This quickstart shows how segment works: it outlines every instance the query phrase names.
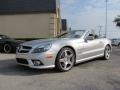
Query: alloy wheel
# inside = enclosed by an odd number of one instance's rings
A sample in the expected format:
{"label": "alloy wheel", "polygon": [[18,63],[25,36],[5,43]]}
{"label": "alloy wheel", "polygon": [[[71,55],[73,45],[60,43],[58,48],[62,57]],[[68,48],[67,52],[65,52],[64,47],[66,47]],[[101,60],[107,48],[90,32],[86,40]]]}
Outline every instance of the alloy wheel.
{"label": "alloy wheel", "polygon": [[4,52],[6,53],[10,53],[12,48],[11,47],[9,44],[5,44],[4,47]]}
{"label": "alloy wheel", "polygon": [[110,58],[111,50],[109,46],[106,46],[105,51],[105,55],[106,59],[109,59]]}
{"label": "alloy wheel", "polygon": [[69,70],[73,67],[74,63],[74,54],[71,50],[67,49],[63,51],[60,55],[60,60],[59,58],[60,65],[63,70]]}

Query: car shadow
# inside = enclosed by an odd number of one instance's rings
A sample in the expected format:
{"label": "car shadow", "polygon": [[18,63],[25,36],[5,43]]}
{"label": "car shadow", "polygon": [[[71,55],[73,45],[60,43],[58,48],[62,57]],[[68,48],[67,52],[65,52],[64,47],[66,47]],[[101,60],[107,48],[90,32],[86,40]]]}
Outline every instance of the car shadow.
{"label": "car shadow", "polygon": [[0,75],[4,75],[15,76],[30,76],[34,75],[47,74],[59,73],[61,73],[56,70],[54,69],[44,69],[46,70],[42,69],[41,70],[37,69],[33,69],[23,66],[17,65],[16,61],[14,60],[0,60]]}
{"label": "car shadow", "polygon": [[[90,67],[97,63],[104,61],[102,58],[97,58],[87,61],[76,64],[75,67],[78,67],[82,69],[85,69]],[[106,61],[107,61],[107,60],[106,59]]]}
{"label": "car shadow", "polygon": [[[0,75],[4,75],[15,76],[30,76],[34,75],[49,74],[61,73],[63,72],[60,72],[55,69],[34,69],[23,66],[17,65],[16,60],[12,59],[8,60],[0,60]],[[85,62],[75,65],[75,68],[77,66],[78,68],[78,65],[81,69],[84,68],[89,68],[89,66],[92,66],[90,64],[97,62],[95,61],[100,61],[100,59],[93,59],[93,60]],[[89,65],[88,64],[89,62]]]}

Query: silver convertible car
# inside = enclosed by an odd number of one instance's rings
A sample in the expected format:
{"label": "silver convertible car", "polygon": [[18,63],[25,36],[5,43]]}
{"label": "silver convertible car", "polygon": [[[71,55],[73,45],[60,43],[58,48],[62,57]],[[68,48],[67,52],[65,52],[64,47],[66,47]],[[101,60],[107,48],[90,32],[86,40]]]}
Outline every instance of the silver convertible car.
{"label": "silver convertible car", "polygon": [[104,59],[104,60],[108,60],[110,57],[111,52],[112,50],[111,41],[105,38],[100,38],[93,34],[88,31],[82,30],[76,30],[72,31],[62,35],[62,36],[58,38],[50,39],[37,40],[26,42],[20,45],[17,50],[16,55],[17,64],[27,66],[31,68],[39,69],[54,68],[58,69],[60,71],[67,71],[71,69],[75,64],[90,60],[96,58],[100,57]]}

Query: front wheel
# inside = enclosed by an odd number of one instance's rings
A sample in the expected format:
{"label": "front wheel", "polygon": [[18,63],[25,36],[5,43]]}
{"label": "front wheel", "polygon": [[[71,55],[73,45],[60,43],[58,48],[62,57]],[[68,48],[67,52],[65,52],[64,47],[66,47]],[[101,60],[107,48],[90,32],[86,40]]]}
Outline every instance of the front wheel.
{"label": "front wheel", "polygon": [[63,48],[62,51],[61,49],[57,56],[56,61],[56,67],[58,70],[63,72],[68,71],[74,66],[75,60],[75,55],[74,51],[70,48],[66,47],[67,48]]}
{"label": "front wheel", "polygon": [[6,53],[11,53],[12,51],[12,46],[9,44],[4,44],[3,51]]}
{"label": "front wheel", "polygon": [[104,52],[104,56],[103,59],[108,60],[110,59],[111,52],[111,48],[108,44],[105,48]]}

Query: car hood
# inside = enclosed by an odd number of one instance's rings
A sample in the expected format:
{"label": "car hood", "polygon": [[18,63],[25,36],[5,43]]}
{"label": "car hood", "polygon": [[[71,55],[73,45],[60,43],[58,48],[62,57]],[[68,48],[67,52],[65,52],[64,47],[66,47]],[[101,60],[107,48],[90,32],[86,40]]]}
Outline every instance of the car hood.
{"label": "car hood", "polygon": [[17,46],[25,42],[26,41],[18,40],[13,40],[15,39],[11,40],[11,42],[15,43],[16,45]]}
{"label": "car hood", "polygon": [[56,38],[54,39],[45,39],[35,40],[23,43],[22,45],[29,46],[33,46],[31,47],[36,46],[46,44],[58,42],[62,42],[65,41],[65,42],[72,39],[68,38]]}

